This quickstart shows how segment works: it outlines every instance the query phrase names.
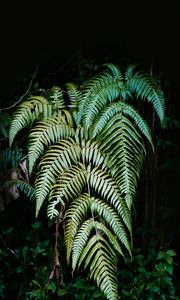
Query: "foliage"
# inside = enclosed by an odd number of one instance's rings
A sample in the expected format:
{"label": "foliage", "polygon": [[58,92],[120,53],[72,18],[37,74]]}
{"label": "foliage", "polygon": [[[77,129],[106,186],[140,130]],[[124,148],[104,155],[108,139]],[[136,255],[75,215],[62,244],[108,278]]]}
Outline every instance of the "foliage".
{"label": "foliage", "polygon": [[124,73],[113,64],[106,64],[100,73],[84,83],[80,90],[75,84],[67,84],[65,89],[55,87],[45,92],[41,95],[31,97],[19,105],[14,114],[10,130],[10,146],[19,131],[26,127],[32,127],[29,136],[28,153],[29,171],[30,175],[34,167],[37,167],[38,172],[35,179],[36,217],[44,201],[47,197],[49,203],[47,213],[50,219],[59,218],[65,210],[63,218],[67,261],[74,273],[77,269],[88,269],[90,278],[94,280],[107,299],[113,300],[118,298],[117,285],[117,260],[118,254],[124,258],[131,256],[132,236],[131,208],[141,170],[143,159],[146,151],[143,136],[147,138],[153,148],[151,133],[148,125],[135,107],[140,100],[146,101],[152,105],[162,124],[164,117],[164,95],[156,81],[150,76],[136,70],[135,66],[128,66]]}
{"label": "foliage", "polygon": [[[48,292],[50,296],[54,284],[48,282],[49,268],[52,264],[53,249],[52,242],[50,244],[50,239],[46,239],[46,232],[50,235],[50,231],[46,224],[41,222],[36,222],[29,225],[30,217],[29,210],[30,206],[27,205],[26,208],[21,211],[24,215],[24,221],[22,217],[19,223],[23,223],[23,227],[19,226],[18,222],[16,221],[13,226],[2,231],[1,240],[3,243],[3,247],[1,251],[1,274],[0,278],[3,285],[3,292],[1,295],[2,299],[35,299],[44,299],[43,295]],[[42,233],[43,226],[47,226],[45,234]],[[41,292],[36,289],[41,286]],[[21,235],[21,240],[17,239]],[[41,294],[41,298],[37,296]],[[11,212],[9,211],[8,216]]]}
{"label": "foliage", "polygon": [[[37,221],[31,224],[27,221],[30,216],[27,214],[31,203],[29,205],[23,213],[25,214],[25,218],[21,227],[16,224],[10,227],[6,226],[2,231],[1,241],[3,239],[4,244],[0,252],[0,262],[1,266],[0,283],[0,299],[31,299],[35,300],[42,299],[65,299],[65,294],[67,297],[71,296],[71,299],[102,299],[102,295],[97,290],[97,289],[84,279],[81,276],[68,283],[68,275],[65,271],[64,277],[65,282],[60,287],[59,283],[54,280],[50,281],[49,278],[50,272],[49,268],[53,265],[53,244],[54,236],[51,235],[53,223],[48,224],[43,221]],[[64,262],[64,249],[61,245],[59,249],[60,257],[60,261]],[[59,240],[59,244],[63,245],[63,241]],[[8,218],[10,211],[6,213]],[[21,236],[21,241],[17,238]],[[62,268],[66,268],[64,264]]]}
{"label": "foliage", "polygon": [[[31,218],[27,221],[30,216],[29,211],[32,204],[31,201],[24,211],[19,205],[19,209],[25,216],[22,227],[15,224],[9,228],[9,224],[3,226],[3,238],[7,245],[1,248],[0,255],[1,272],[0,277],[0,299],[5,299],[36,300],[45,299],[64,300],[69,299],[76,300],[97,299],[101,300],[105,299],[95,286],[91,285],[87,277],[83,275],[75,276],[73,280],[70,278],[64,262],[65,255],[62,237],[59,241],[59,252],[64,274],[64,283],[60,285],[56,280],[49,281],[50,268],[53,264],[52,258],[53,254],[53,238],[52,233],[54,225],[52,223],[48,224],[46,220],[36,221],[30,224]],[[131,299],[175,299],[175,292],[174,279],[175,253],[171,250],[162,250],[157,252],[154,246],[150,246],[146,255],[140,248],[135,247],[133,254],[132,261],[128,259],[124,267],[120,261],[121,265],[118,272],[118,287],[122,300]],[[10,215],[10,210],[6,213],[8,218]],[[21,236],[21,240],[19,242],[19,236]],[[32,208],[30,213],[33,214]]]}
{"label": "foliage", "polygon": [[61,299],[83,300],[89,299],[90,300],[97,299],[101,299],[101,300],[105,299],[102,294],[99,291],[98,292],[96,287],[91,285],[89,281],[86,280],[80,276],[78,276],[75,280],[70,283],[64,285],[59,287],[57,291],[57,295],[58,295],[60,300]]}
{"label": "foliage", "polygon": [[173,282],[173,274],[174,264],[173,257],[177,254],[172,250],[162,250],[157,254],[154,248],[149,248],[147,255],[143,255],[140,249],[136,248],[134,254],[133,259],[127,268],[120,271],[119,274],[121,279],[120,284],[121,295],[122,299],[145,299],[149,300],[158,299],[175,299],[175,290]]}

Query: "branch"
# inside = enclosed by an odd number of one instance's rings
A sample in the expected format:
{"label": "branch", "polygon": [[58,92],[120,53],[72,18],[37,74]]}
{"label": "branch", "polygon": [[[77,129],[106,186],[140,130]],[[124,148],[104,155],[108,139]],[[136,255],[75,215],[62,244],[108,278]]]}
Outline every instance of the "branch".
{"label": "branch", "polygon": [[49,280],[50,281],[54,278],[55,278],[60,281],[60,284],[64,283],[63,282],[63,275],[61,269],[60,261],[59,261],[58,244],[59,230],[59,226],[62,222],[63,220],[64,208],[61,204],[59,215],[56,220],[56,234],[54,256],[54,264],[52,272],[50,273]]}
{"label": "branch", "polygon": [[73,55],[61,66],[54,72],[48,72],[44,79],[44,81],[47,81],[50,76],[52,76],[56,75],[60,72],[64,73],[64,74],[72,80],[73,79],[74,81],[74,77],[73,77],[65,71],[64,70],[65,67],[70,64],[70,63],[74,58],[75,54],[71,54]]}
{"label": "branch", "polygon": [[36,68],[33,74],[29,84],[28,88],[24,94],[18,99],[18,101],[9,106],[4,108],[0,108],[0,111],[5,111],[10,109],[14,107],[21,102],[21,101],[29,92],[32,86],[34,80],[37,74],[37,73],[39,66],[36,66]]}

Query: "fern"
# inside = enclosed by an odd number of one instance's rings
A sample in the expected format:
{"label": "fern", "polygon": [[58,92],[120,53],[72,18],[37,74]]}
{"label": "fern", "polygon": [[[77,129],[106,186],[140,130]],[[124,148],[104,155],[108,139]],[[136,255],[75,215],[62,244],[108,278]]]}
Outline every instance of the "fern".
{"label": "fern", "polygon": [[[67,177],[72,178],[71,172],[76,168],[74,172],[76,173],[77,168],[72,164],[78,162],[76,161],[86,162],[87,164],[91,163],[97,166],[101,166],[102,170],[106,168],[107,158],[101,151],[99,146],[97,142],[90,143],[90,141],[85,142],[84,138],[82,142],[76,134],[75,140],[71,138],[64,140],[49,148],[39,165],[42,170],[37,177],[36,184],[36,193],[38,208],[38,212],[43,202],[47,196],[56,180],[59,174],[59,181],[63,180],[61,176],[62,176],[67,169]],[[68,170],[70,166],[73,166],[72,169]],[[48,215],[50,216],[49,212]]]}
{"label": "fern", "polygon": [[165,111],[164,102],[164,94],[155,80],[155,79],[150,76],[144,75],[143,73],[137,72],[136,72],[126,82],[127,86],[131,93],[134,93],[136,98],[140,98],[147,101],[152,104],[162,124],[164,117],[164,109]]}
{"label": "fern", "polygon": [[12,168],[13,170],[16,167],[23,155],[22,150],[20,149],[10,149],[8,148],[1,151],[0,152],[1,167],[1,171],[7,171],[7,170]]}
{"label": "fern", "polygon": [[35,188],[28,183],[24,181],[20,180],[17,180],[16,183],[17,188],[22,192],[31,200],[35,200]]}
{"label": "fern", "polygon": [[[97,216],[107,224],[111,229],[113,233],[105,226],[103,227],[106,232],[107,236],[110,240],[110,241],[114,246],[117,251],[124,257],[125,257],[123,252],[117,240],[117,237],[120,241],[128,251],[131,256],[131,251],[129,245],[128,238],[128,234],[126,233],[124,225],[115,209],[113,209],[110,205],[106,204],[103,200],[97,199],[93,197],[90,198],[88,194],[82,194],[80,197],[73,201],[70,207],[67,211],[65,215],[66,224],[65,231],[65,239],[67,251],[67,260],[69,263],[70,255],[73,243],[74,237],[76,236],[78,229],[81,225],[87,216],[93,214]],[[97,225],[101,226],[102,224]],[[115,238],[116,235],[116,240]]]}
{"label": "fern", "polygon": [[[100,234],[96,234],[91,237],[88,241],[85,248],[84,248],[79,261],[79,267],[84,261],[85,267],[89,265],[90,271],[90,278],[93,278],[99,287],[102,292],[106,295],[107,299],[113,300],[117,300],[118,296],[117,287],[117,263],[116,256],[113,250],[106,241]],[[79,240],[77,236],[77,245]]]}
{"label": "fern", "polygon": [[81,122],[84,112],[86,112],[86,107],[88,104],[90,100],[92,95],[95,96],[96,96],[98,90],[104,88],[106,88],[108,84],[109,85],[114,83],[114,77],[107,73],[103,74],[98,75],[100,76],[96,76],[90,80],[86,82],[81,92],[81,96],[79,101],[80,101],[78,109],[77,118],[78,124]]}
{"label": "fern", "polygon": [[130,105],[126,104],[123,102],[116,102],[111,104],[110,104],[103,110],[102,111],[100,116],[94,117],[94,123],[91,129],[91,133],[93,138],[99,133],[102,131],[105,126],[114,115],[119,114],[123,114],[132,118],[139,129],[145,136],[147,138],[153,148],[153,146],[151,134],[149,127],[145,121],[137,111]]}
{"label": "fern", "polygon": [[29,136],[29,156],[28,154],[29,162],[29,172],[31,173],[35,162],[36,162],[40,155],[43,154],[45,147],[47,148],[49,146],[60,140],[74,135],[74,129],[71,125],[66,123],[65,120],[58,115],[54,118],[49,118],[48,120],[39,122],[32,130]]}
{"label": "fern", "polygon": [[68,265],[70,262],[70,257],[72,249],[72,246],[74,238],[80,225],[84,220],[89,210],[90,205],[89,196],[86,194],[81,194],[78,198],[73,201],[69,209],[66,211],[64,219],[65,221],[65,241],[67,252],[67,259]]}
{"label": "fern", "polygon": [[55,110],[61,109],[65,109],[66,105],[65,104],[63,93],[63,91],[60,87],[54,86],[54,87],[44,93],[43,96],[45,97]]}
{"label": "fern", "polygon": [[150,129],[147,123],[136,107],[137,101],[146,101],[152,105],[162,124],[164,116],[164,94],[154,78],[136,70],[137,66],[133,65],[128,66],[124,71],[114,64],[104,64],[101,72],[85,82],[81,88],[72,83],[67,83],[64,90],[59,87],[54,87],[39,96],[32,97],[20,104],[13,116],[10,132],[10,145],[18,132],[27,126],[31,128],[28,140],[29,144],[28,149],[29,173],[36,166],[37,171],[34,188],[23,182],[19,182],[19,188],[29,197],[36,198],[36,217],[45,200],[48,200],[47,214],[50,219],[58,218],[60,207],[64,208],[64,231],[67,261],[74,273],[77,269],[88,269],[89,277],[93,279],[99,288],[109,300],[118,300],[117,267],[118,254],[125,260],[127,255],[131,256],[132,244],[132,231],[131,208],[136,191],[144,157],[146,153],[146,140],[150,143],[153,150],[153,142]]}
{"label": "fern", "polygon": [[123,81],[123,76],[121,70],[115,65],[111,63],[105,63],[107,64],[103,64],[103,68],[104,67],[108,68],[111,72],[114,78],[115,79]]}
{"label": "fern", "polygon": [[23,102],[17,109],[14,114],[10,129],[9,137],[10,143],[10,147],[16,135],[19,131],[27,126],[30,126],[36,119],[40,119],[41,115],[47,116],[52,114],[52,106],[47,104],[49,103],[48,102],[44,97],[38,96],[34,97],[32,97],[27,101]]}
{"label": "fern", "polygon": [[69,98],[69,103],[70,101],[69,107],[74,110],[77,110],[79,104],[79,100],[81,92],[80,91],[77,86],[73,83],[67,83],[66,86],[67,87],[67,91]]}

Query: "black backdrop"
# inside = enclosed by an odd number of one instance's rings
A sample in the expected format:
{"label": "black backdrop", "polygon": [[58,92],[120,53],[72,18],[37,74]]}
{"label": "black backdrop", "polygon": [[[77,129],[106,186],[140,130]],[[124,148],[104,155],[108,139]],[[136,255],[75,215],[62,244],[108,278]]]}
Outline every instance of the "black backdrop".
{"label": "black backdrop", "polygon": [[180,58],[180,4],[178,0],[164,1],[112,1],[86,1],[82,2],[78,1],[49,1],[23,2],[15,1],[11,3],[1,3],[0,18],[0,92],[1,106],[5,106],[5,102],[9,101],[12,96],[18,81],[24,74],[33,72],[36,64],[40,64],[40,70],[42,69],[46,72],[51,71],[52,66],[58,66],[66,62],[75,53],[81,52],[84,57],[92,56],[97,57],[108,56],[110,61],[126,59],[139,63],[153,64],[168,83],[173,95],[172,101],[178,105],[179,101],[179,80]]}
{"label": "black backdrop", "polygon": [[[110,62],[126,60],[144,65],[153,65],[156,70],[167,84],[168,98],[171,108],[171,113],[177,118],[179,118],[180,104],[180,75],[180,0],[162,1],[158,0],[154,1],[107,1],[86,1],[82,2],[76,1],[71,2],[57,1],[39,2],[25,1],[21,3],[17,1],[1,4],[0,19],[0,107],[5,107],[8,103],[12,103],[18,95],[20,96],[24,93],[23,78],[34,72],[36,65],[39,65],[38,75],[43,77],[46,73],[55,71],[72,59],[71,58],[79,55],[83,58],[93,57],[100,59],[103,57],[108,57]],[[173,195],[178,199],[179,192],[177,184],[178,180],[173,172]],[[59,72],[59,83],[63,80],[64,74]]]}

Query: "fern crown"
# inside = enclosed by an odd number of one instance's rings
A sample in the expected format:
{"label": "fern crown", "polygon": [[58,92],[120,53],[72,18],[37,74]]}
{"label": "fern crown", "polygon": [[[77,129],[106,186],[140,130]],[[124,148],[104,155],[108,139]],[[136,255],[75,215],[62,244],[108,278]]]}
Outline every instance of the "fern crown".
{"label": "fern crown", "polygon": [[138,111],[138,102],[145,101],[153,107],[162,124],[164,116],[164,94],[154,78],[142,72],[136,71],[137,67],[133,65],[128,66],[124,72],[118,67],[112,64],[105,64],[100,73],[84,83],[81,89],[72,83],[66,84],[65,88],[68,99],[68,105],[66,105],[63,88],[55,87],[40,96],[33,96],[19,105],[14,114],[10,131],[10,146],[19,131],[26,127],[31,128],[28,140],[28,157],[29,171],[30,175],[33,169],[37,171],[33,193],[36,198],[36,217],[46,199],[48,203],[47,214],[49,218],[57,218],[62,207],[64,208],[64,233],[67,256],[67,263],[71,265],[73,273],[76,269],[88,269],[90,278],[94,280],[108,300],[118,300],[117,265],[117,255],[122,256],[125,260],[127,255],[131,256],[132,240],[132,232],[131,209],[144,157],[146,153],[146,140],[154,148],[150,129],[145,119]]}

